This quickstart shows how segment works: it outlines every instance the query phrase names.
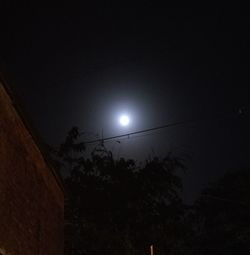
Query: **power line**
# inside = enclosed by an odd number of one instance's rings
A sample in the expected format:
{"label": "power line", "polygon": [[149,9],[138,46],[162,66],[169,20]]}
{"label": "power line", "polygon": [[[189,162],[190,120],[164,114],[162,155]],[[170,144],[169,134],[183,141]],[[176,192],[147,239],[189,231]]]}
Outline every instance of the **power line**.
{"label": "power line", "polygon": [[183,121],[175,122],[167,124],[161,126],[157,126],[155,127],[137,131],[124,134],[120,135],[112,136],[104,138],[92,140],[84,142],[86,144],[90,144],[94,143],[107,141],[112,140],[119,138],[130,138],[130,136],[137,135],[137,134],[146,133],[152,131],[154,131],[167,128],[174,127],[190,123],[201,122],[211,120],[213,120],[225,117],[229,115],[235,114],[240,115],[247,113],[249,106],[246,107],[241,107],[236,110],[238,111],[235,111],[235,110],[229,113],[217,114],[217,116],[203,118],[197,119],[191,119]]}

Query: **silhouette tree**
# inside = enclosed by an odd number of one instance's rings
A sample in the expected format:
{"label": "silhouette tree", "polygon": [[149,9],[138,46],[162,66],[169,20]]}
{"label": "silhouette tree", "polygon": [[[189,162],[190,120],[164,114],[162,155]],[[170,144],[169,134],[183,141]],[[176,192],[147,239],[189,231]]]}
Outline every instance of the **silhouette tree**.
{"label": "silhouette tree", "polygon": [[61,168],[68,171],[64,181],[66,193],[65,220],[65,254],[143,254],[147,253],[150,244],[154,243],[158,254],[180,254],[184,249],[184,237],[187,233],[184,217],[184,207],[180,195],[182,188],[182,183],[177,171],[185,169],[182,160],[174,156],[170,153],[162,159],[156,157],[139,165],[133,160],[124,159],[114,160],[111,152],[107,151],[102,143],[92,152],[90,158],[86,159],[82,153],[85,148],[84,143],[79,142],[79,132],[77,128],[73,128],[69,133],[65,141],[60,147],[58,154]]}
{"label": "silhouette tree", "polygon": [[194,250],[193,254],[242,254],[246,252],[249,253],[250,249],[249,245],[250,241],[250,173],[248,169],[243,171],[240,171],[228,173],[225,176],[205,190],[195,204],[195,210],[197,219],[196,224],[196,234],[194,240]]}

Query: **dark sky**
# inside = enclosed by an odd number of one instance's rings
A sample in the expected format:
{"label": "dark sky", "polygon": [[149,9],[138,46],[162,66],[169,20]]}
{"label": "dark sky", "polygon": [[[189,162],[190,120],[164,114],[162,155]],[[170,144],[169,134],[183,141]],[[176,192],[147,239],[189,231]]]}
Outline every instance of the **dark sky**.
{"label": "dark sky", "polygon": [[[218,114],[231,112],[239,107],[250,105],[249,67],[248,63],[249,53],[247,42],[249,34],[249,17],[243,7],[202,6],[194,8],[170,8],[156,5],[151,1],[130,5],[117,0],[118,4],[84,4],[76,6],[70,3],[56,6],[22,5],[7,3],[2,8],[3,17],[1,33],[1,60],[10,81],[10,85],[21,101],[33,124],[45,141],[51,144],[57,144],[62,141],[68,129],[74,125],[78,125],[81,131],[100,134],[103,127],[105,137],[158,126],[177,121],[208,118],[207,121],[188,124],[155,132],[151,132],[147,135],[107,143],[107,147],[112,149],[116,157],[123,156],[136,158],[142,160],[151,154],[161,156],[171,150],[180,155],[188,155],[187,164],[189,168],[185,178],[185,198],[191,198],[205,184],[229,169],[237,169],[250,166],[250,115],[240,116],[234,114],[222,119],[215,119]],[[125,129],[117,125],[117,115],[127,111],[131,116],[131,125]],[[89,135],[88,139],[94,139],[94,135]]]}

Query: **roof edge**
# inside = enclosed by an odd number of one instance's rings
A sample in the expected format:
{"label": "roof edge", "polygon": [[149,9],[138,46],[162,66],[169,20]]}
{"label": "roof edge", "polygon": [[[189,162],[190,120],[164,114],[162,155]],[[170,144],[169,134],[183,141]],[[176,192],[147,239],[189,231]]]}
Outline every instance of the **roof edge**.
{"label": "roof edge", "polygon": [[29,134],[30,134],[34,142],[48,167],[55,178],[57,183],[63,192],[64,195],[65,191],[63,184],[62,178],[52,165],[51,160],[47,152],[46,151],[44,143],[40,141],[42,140],[38,134],[30,123],[31,122],[27,120],[27,114],[25,114],[20,105],[20,103],[8,84],[10,83],[8,82],[7,81],[6,77],[0,70],[0,80],[3,85],[4,88],[11,100],[13,104],[13,106],[20,118]]}

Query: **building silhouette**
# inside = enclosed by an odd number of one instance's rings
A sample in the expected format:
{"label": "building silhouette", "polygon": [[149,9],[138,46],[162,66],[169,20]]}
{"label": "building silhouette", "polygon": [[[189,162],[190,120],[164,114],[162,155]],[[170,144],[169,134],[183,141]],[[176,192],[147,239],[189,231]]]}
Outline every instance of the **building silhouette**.
{"label": "building silhouette", "polygon": [[63,253],[64,192],[60,180],[58,176],[51,166],[37,139],[30,128],[7,85],[4,79],[0,77],[0,255],[58,255]]}

